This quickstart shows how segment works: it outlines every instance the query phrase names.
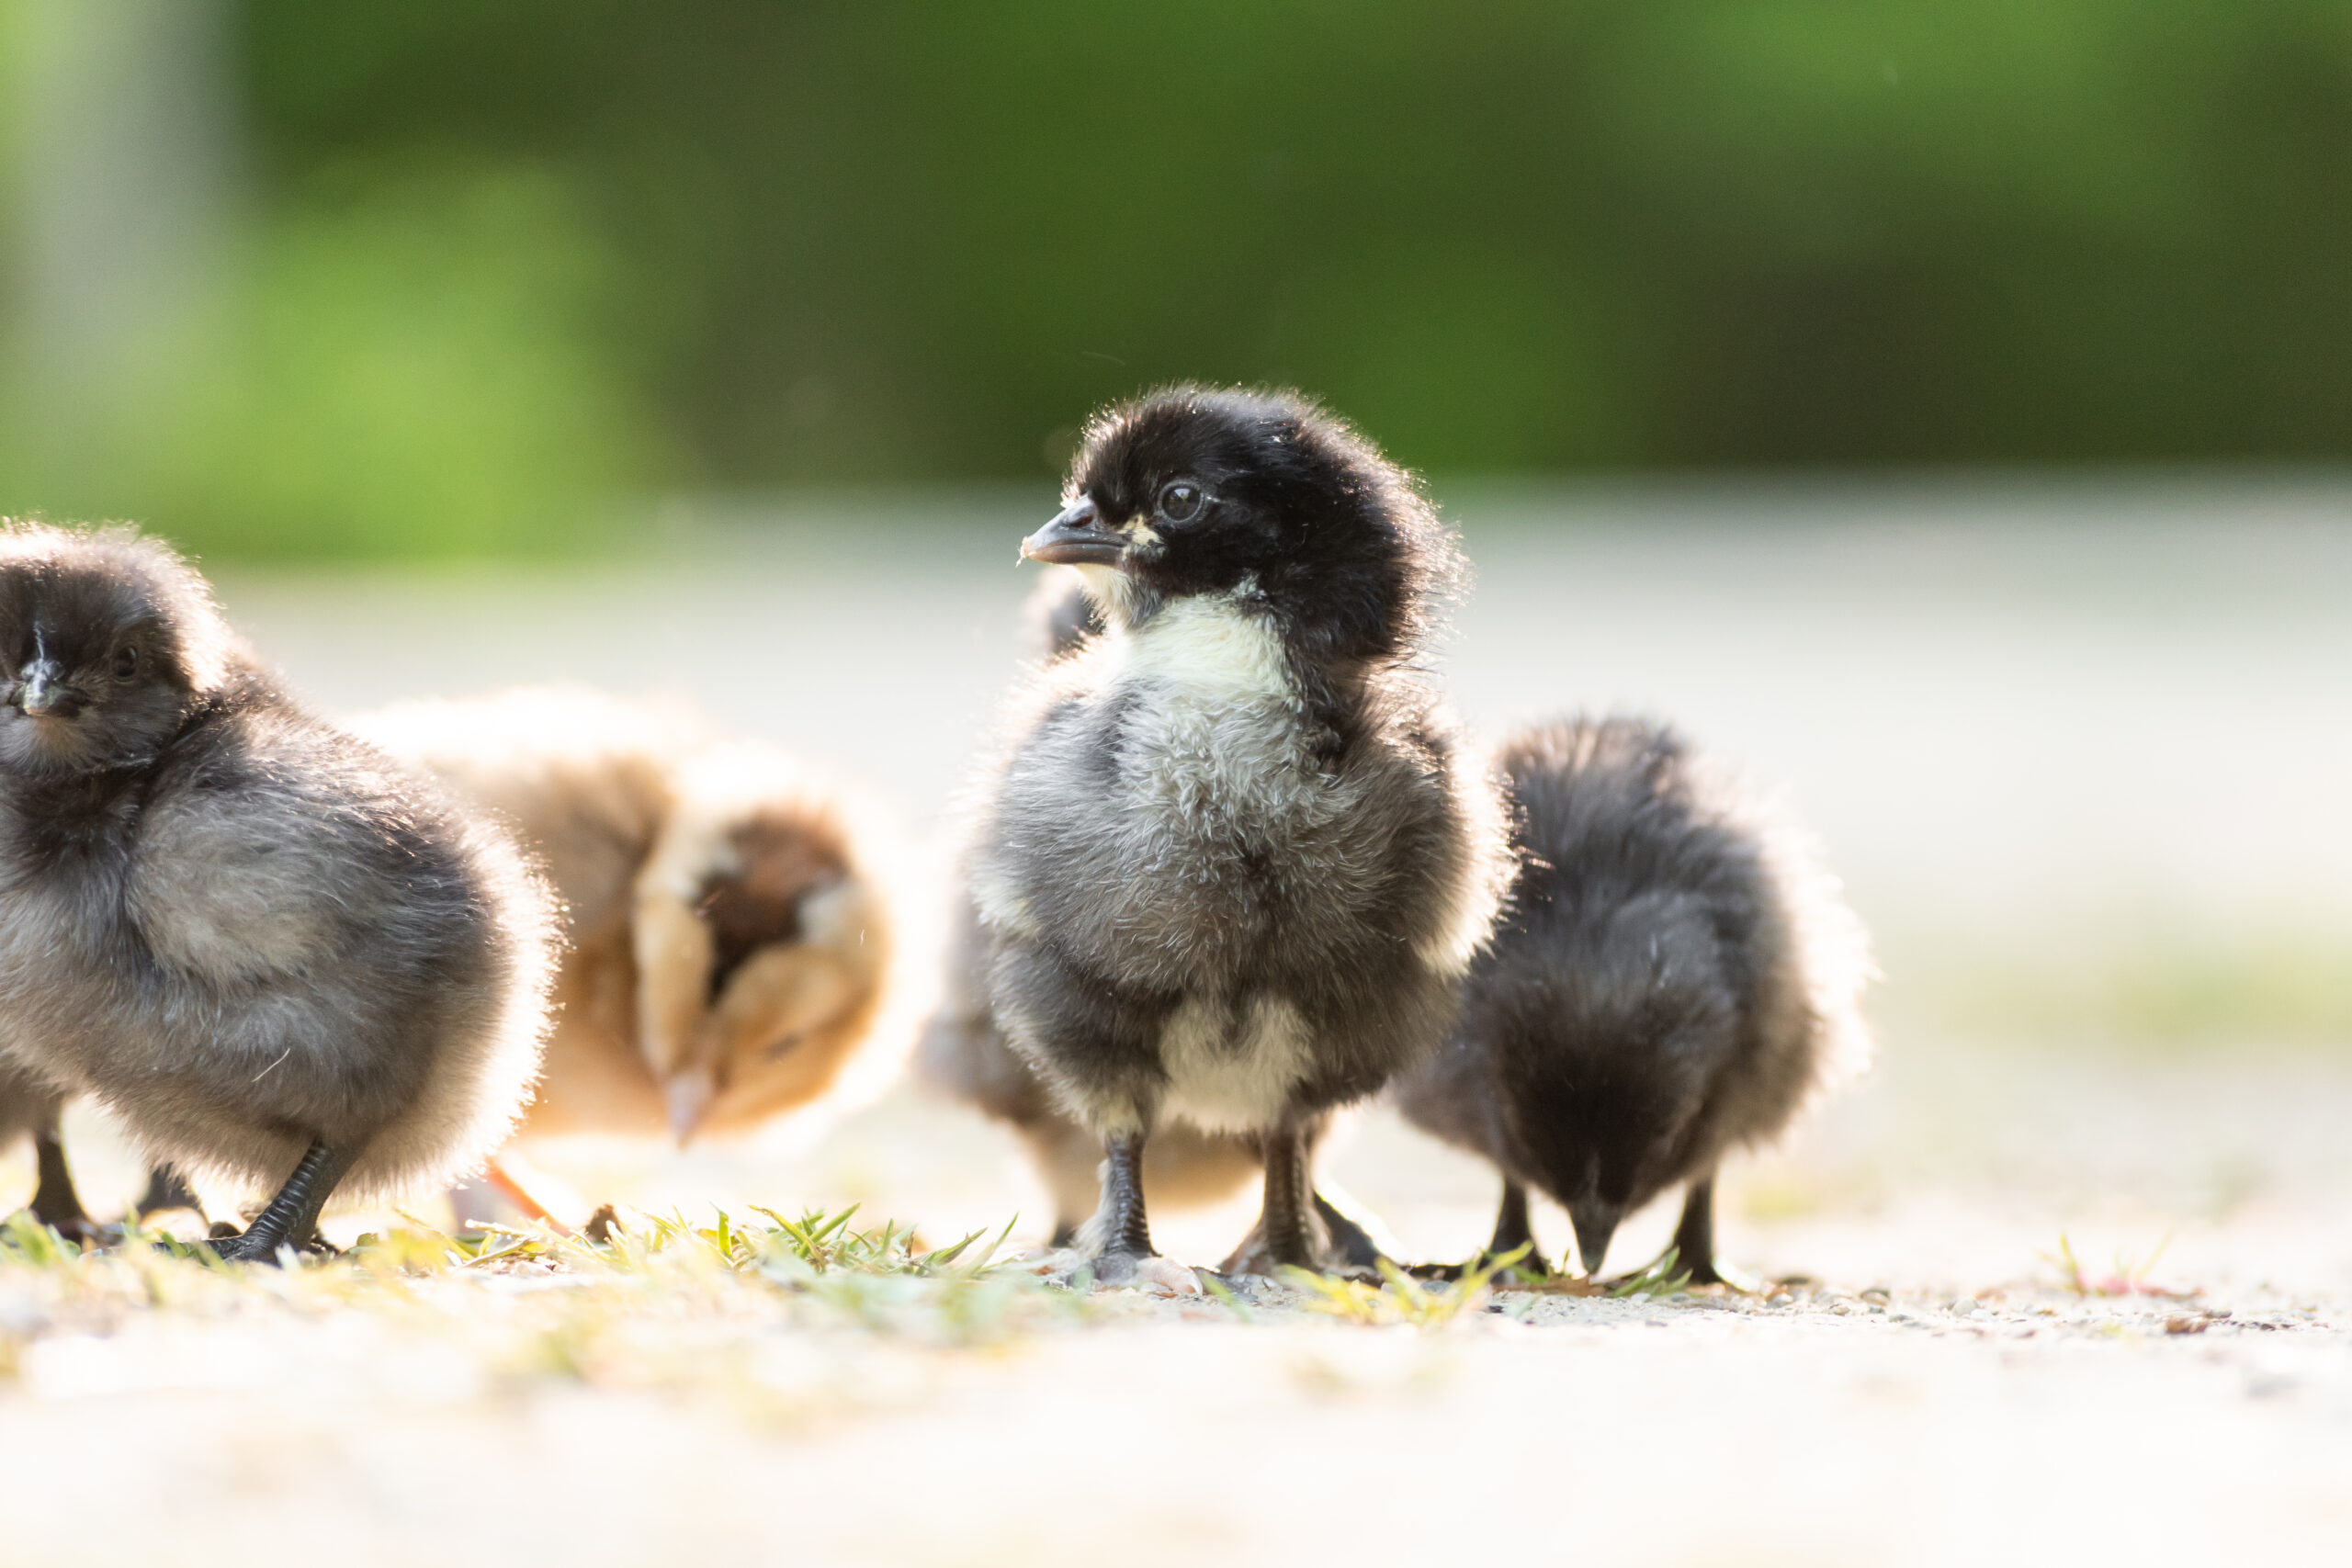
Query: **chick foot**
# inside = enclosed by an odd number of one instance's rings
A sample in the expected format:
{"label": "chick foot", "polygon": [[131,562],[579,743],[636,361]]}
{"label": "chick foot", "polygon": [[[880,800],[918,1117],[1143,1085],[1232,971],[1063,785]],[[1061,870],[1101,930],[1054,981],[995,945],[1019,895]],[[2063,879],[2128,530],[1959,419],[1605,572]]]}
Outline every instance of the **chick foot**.
{"label": "chick foot", "polygon": [[224,1261],[261,1263],[275,1267],[282,1263],[282,1252],[289,1248],[299,1254],[311,1257],[338,1257],[341,1251],[314,1231],[308,1239],[299,1243],[282,1238],[274,1241],[255,1228],[215,1235],[187,1245],[209,1252]]}
{"label": "chick foot", "polygon": [[1285,1125],[1267,1132],[1263,1141],[1265,1187],[1260,1216],[1249,1234],[1218,1269],[1223,1275],[1272,1277],[1279,1267],[1296,1267],[1361,1278],[1374,1278],[1381,1250],[1363,1228],[1315,1191],[1307,1173],[1310,1137],[1304,1126]]}
{"label": "chick foot", "polygon": [[1158,1260],[1158,1254],[1111,1249],[1091,1258],[1087,1261],[1097,1284],[1106,1286],[1123,1286],[1135,1282],[1146,1265]]}
{"label": "chick foot", "polygon": [[353,1163],[353,1156],[313,1142],[277,1195],[244,1232],[216,1235],[198,1245],[225,1261],[280,1264],[280,1249],[290,1247],[298,1251],[332,1254],[334,1250],[318,1235],[317,1220],[331,1191]]}
{"label": "chick foot", "polygon": [[1141,1163],[1144,1142],[1141,1134],[1121,1134],[1105,1138],[1100,1209],[1079,1231],[1077,1243],[1099,1285],[1122,1286],[1136,1282],[1148,1265],[1160,1261],[1150,1240],[1141,1179]]}

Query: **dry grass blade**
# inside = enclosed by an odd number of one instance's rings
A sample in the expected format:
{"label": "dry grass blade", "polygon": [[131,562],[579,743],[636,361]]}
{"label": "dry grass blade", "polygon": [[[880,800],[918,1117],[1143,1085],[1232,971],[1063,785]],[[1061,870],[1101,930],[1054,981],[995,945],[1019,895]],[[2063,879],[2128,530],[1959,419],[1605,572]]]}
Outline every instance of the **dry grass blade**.
{"label": "dry grass blade", "polygon": [[2073,1251],[2068,1235],[2061,1232],[2056,1255],[2041,1254],[2041,1258],[2058,1270],[2060,1287],[2083,1299],[2142,1296],[2162,1299],[2187,1299],[2200,1293],[2196,1290],[2172,1290],[2150,1283],[2148,1277],[2169,1247],[2171,1235],[2168,1232],[2147,1257],[2132,1264],[2119,1252],[2115,1257],[2110,1273],[2098,1277],[2088,1272]]}

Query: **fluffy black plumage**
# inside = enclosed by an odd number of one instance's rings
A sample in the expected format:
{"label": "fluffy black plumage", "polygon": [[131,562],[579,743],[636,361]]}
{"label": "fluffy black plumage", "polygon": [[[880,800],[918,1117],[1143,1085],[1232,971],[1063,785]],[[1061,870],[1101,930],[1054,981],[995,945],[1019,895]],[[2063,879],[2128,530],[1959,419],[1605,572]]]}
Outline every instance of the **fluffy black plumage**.
{"label": "fluffy black plumage", "polygon": [[1515,810],[1516,883],[1492,944],[1472,968],[1457,1032],[1442,1052],[1396,1088],[1405,1115],[1430,1132],[1495,1161],[1506,1178],[1495,1252],[1528,1242],[1526,1187],[1541,1189],[1571,1213],[1585,1269],[1597,1273],[1620,1218],[1677,1184],[1691,1184],[1676,1242],[1695,1280],[1713,1280],[1712,1178],[1726,1150],[1775,1136],[1812,1095],[1862,1065],[1869,1047],[1858,1004],[1871,967],[1862,931],[1804,840],[1663,728],[1616,719],[1552,723],[1514,735],[1499,752]]}
{"label": "fluffy black plumage", "polygon": [[1091,426],[1059,515],[1023,544],[1032,558],[1079,565],[1102,614],[1104,631],[1038,676],[981,809],[967,871],[986,952],[990,1010],[1012,1044],[1105,1145],[1103,1200],[1083,1239],[1105,1279],[1125,1278],[1151,1250],[1137,1170],[1146,1138],[1166,1120],[1263,1140],[1266,1201],[1259,1229],[1227,1267],[1315,1262],[1329,1246],[1305,1169],[1311,1128],[1329,1109],[1370,1094],[1435,1049],[1452,1022],[1461,976],[1490,922],[1507,871],[1494,784],[1465,754],[1420,668],[1434,591],[1455,569],[1452,539],[1405,476],[1345,425],[1296,397],[1177,388],[1108,412]]}
{"label": "fluffy black plumage", "polygon": [[166,547],[127,533],[12,525],[0,533],[0,1057],[60,1093],[88,1092],[110,1106],[153,1157],[280,1190],[245,1235],[218,1244],[227,1256],[262,1258],[311,1238],[321,1205],[338,1185],[374,1194],[445,1180],[503,1138],[537,1072],[554,926],[548,895],[510,840],[368,747],[313,718],[278,692],[222,622],[201,579]]}
{"label": "fluffy black plumage", "polygon": [[[1067,1247],[1100,1203],[1101,1141],[1065,1111],[1044,1081],[998,1030],[989,1001],[989,945],[976,908],[959,888],[938,1008],[924,1027],[914,1061],[918,1074],[930,1086],[1010,1126],[1020,1137],[1055,1203],[1053,1242]],[[1214,1201],[1228,1196],[1261,1171],[1255,1139],[1204,1132],[1178,1123],[1163,1127],[1146,1148],[1141,1179],[1149,1205]],[[1105,627],[1101,610],[1074,567],[1048,567],[1025,602],[1021,614],[1023,655],[1035,669],[1073,654]],[[1358,1252],[1368,1245],[1348,1236]]]}

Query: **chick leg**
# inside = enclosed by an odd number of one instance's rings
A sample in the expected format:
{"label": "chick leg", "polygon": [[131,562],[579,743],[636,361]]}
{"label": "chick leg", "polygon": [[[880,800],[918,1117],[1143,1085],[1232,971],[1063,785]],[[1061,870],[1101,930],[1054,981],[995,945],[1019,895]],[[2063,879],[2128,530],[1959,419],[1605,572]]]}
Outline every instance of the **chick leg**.
{"label": "chick leg", "polygon": [[577,1235],[578,1232],[548,1210],[542,1202],[496,1157],[486,1162],[483,1172],[484,1181],[516,1207],[526,1219],[547,1224],[558,1234],[566,1236]]}
{"label": "chick leg", "polygon": [[1713,1175],[1712,1171],[1691,1183],[1673,1238],[1679,1267],[1688,1269],[1693,1284],[1713,1284],[1724,1281],[1715,1265],[1713,1213]]}
{"label": "chick leg", "polygon": [[277,1194],[244,1232],[207,1243],[224,1260],[277,1263],[281,1246],[307,1246],[315,1236],[318,1219],[332,1190],[356,1160],[356,1153],[345,1153],[314,1141]]}
{"label": "chick leg", "polygon": [[1228,1275],[1270,1275],[1274,1268],[1284,1265],[1313,1269],[1324,1267],[1327,1261],[1319,1256],[1322,1239],[1308,1168],[1308,1133],[1295,1124],[1283,1124],[1263,1135],[1264,1193],[1261,1217],[1250,1235],[1219,1270]]}
{"label": "chick leg", "polygon": [[1489,1258],[1500,1258],[1524,1247],[1530,1251],[1514,1268],[1533,1275],[1549,1272],[1532,1231],[1527,1189],[1518,1179],[1506,1177],[1494,1233],[1486,1249]]}
{"label": "chick leg", "polygon": [[201,1201],[177,1170],[160,1166],[152,1168],[146,1190],[133,1206],[141,1216],[173,1209],[186,1209],[202,1214]]}
{"label": "chick leg", "polygon": [[38,1178],[30,1209],[36,1220],[74,1241],[96,1240],[100,1229],[85,1209],[74,1186],[61,1141],[59,1125],[53,1116],[48,1123],[34,1134]]}
{"label": "chick leg", "polygon": [[1100,1207],[1081,1232],[1080,1245],[1091,1255],[1096,1280],[1107,1284],[1121,1284],[1132,1280],[1141,1260],[1156,1255],[1149,1235],[1141,1173],[1144,1136],[1139,1131],[1105,1137]]}
{"label": "chick leg", "polygon": [[1383,1254],[1380,1246],[1362,1224],[1318,1191],[1314,1198],[1316,1213],[1324,1224],[1338,1261],[1350,1269],[1373,1269]]}

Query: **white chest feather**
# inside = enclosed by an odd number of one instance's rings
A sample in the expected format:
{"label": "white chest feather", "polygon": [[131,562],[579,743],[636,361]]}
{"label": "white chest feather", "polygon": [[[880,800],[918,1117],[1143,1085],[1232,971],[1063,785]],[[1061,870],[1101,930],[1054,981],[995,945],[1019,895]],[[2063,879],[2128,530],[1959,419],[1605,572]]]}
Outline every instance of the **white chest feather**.
{"label": "white chest feather", "polygon": [[1147,684],[1161,692],[1209,703],[1256,702],[1293,703],[1296,699],[1283,645],[1271,622],[1240,594],[1187,596],[1167,604],[1142,627],[1109,641],[1119,680]]}
{"label": "white chest feather", "polygon": [[1261,995],[1238,1013],[1201,998],[1190,998],[1169,1018],[1159,1040],[1160,1061],[1170,1081],[1163,1113],[1211,1132],[1256,1132],[1275,1124],[1307,1067],[1310,1043],[1305,1021],[1288,1002]]}
{"label": "white chest feather", "polygon": [[1301,703],[1281,640],[1268,620],[1237,597],[1202,596],[1171,603],[1141,629],[1109,642],[1114,682],[1133,699],[1123,733],[1123,772],[1148,816],[1182,837],[1284,831],[1326,815],[1331,805],[1310,763]]}

